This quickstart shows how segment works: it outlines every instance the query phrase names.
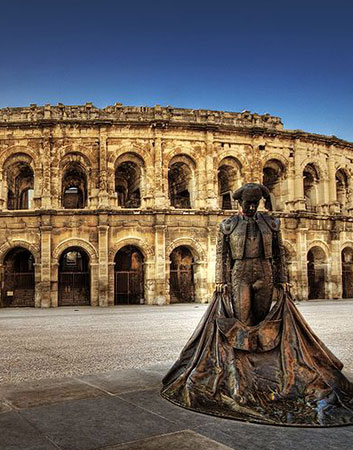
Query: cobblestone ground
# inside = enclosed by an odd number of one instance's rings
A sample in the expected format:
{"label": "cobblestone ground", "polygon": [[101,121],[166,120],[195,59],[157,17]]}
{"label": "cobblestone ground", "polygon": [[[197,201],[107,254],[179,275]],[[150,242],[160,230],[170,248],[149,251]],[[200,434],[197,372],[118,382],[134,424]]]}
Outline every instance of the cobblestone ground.
{"label": "cobblestone ground", "polygon": [[[166,306],[139,306],[104,308],[91,308],[87,307],[47,309],[0,309],[0,383],[6,383],[98,373],[125,368],[139,368],[168,361],[174,361],[200,319],[207,305],[182,304]],[[342,361],[348,371],[353,372],[353,301],[335,301],[305,302],[298,305],[299,309],[315,332]]]}

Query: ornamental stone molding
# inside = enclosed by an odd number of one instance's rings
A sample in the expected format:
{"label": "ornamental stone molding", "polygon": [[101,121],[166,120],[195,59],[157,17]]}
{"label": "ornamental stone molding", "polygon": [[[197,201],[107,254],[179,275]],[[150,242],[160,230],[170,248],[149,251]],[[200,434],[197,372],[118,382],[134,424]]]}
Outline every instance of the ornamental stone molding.
{"label": "ornamental stone molding", "polygon": [[71,247],[75,247],[82,248],[86,252],[89,257],[91,264],[98,264],[98,253],[95,247],[88,241],[84,239],[76,238],[68,238],[63,241],[57,245],[52,254],[52,258],[56,264],[59,261],[60,257],[65,250]]}
{"label": "ornamental stone molding", "polygon": [[175,239],[167,246],[166,251],[166,258],[168,260],[170,255],[174,249],[180,246],[184,246],[188,247],[191,251],[197,263],[203,263],[207,262],[206,254],[201,245],[196,239],[189,237],[180,237]]}
{"label": "ornamental stone molding", "polygon": [[40,264],[40,251],[38,247],[34,244],[24,240],[20,239],[11,239],[10,241],[6,241],[5,243],[0,246],[0,264],[3,264],[4,259],[7,253],[11,250],[15,248],[20,247],[24,248],[31,252],[34,258],[35,262],[36,265]]}

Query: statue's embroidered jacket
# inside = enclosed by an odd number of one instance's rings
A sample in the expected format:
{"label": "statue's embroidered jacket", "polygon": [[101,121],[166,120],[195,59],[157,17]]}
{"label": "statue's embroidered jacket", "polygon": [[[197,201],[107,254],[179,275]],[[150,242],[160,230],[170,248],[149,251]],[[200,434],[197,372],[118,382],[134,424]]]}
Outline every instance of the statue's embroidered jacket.
{"label": "statue's embroidered jacket", "polygon": [[[230,273],[234,260],[243,260],[247,236],[248,221],[240,214],[226,219],[220,225],[217,238],[216,261],[216,283],[230,283]],[[273,263],[274,275],[275,282],[279,283],[283,283],[287,281],[287,270],[285,260],[285,252],[280,231],[280,222],[278,218],[275,218],[265,213],[256,213],[254,219],[258,226],[262,239],[264,259],[271,259]]]}

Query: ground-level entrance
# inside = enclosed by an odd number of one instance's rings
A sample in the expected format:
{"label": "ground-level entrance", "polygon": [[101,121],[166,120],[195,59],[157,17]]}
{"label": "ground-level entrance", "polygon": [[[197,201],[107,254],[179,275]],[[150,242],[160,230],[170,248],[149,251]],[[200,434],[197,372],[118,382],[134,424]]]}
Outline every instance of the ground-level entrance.
{"label": "ground-level entrance", "polygon": [[25,307],[35,307],[35,286],[34,263],[34,258],[31,252],[24,248],[20,247],[16,247],[8,252],[4,259],[2,291],[2,306],[7,307],[16,307],[20,306]]}
{"label": "ground-level entrance", "polygon": [[59,291],[58,306],[79,306],[90,305],[90,275],[89,258],[85,251],[78,247],[71,247],[66,249],[61,256],[59,264]]}
{"label": "ground-level entrance", "polygon": [[324,251],[319,247],[314,247],[310,249],[307,255],[307,266],[308,288],[308,299],[322,299],[326,298],[325,286],[326,282],[326,259]]}
{"label": "ground-level entrance", "polygon": [[190,250],[186,246],[181,246],[174,249],[170,255],[170,303],[185,302],[195,302],[195,297],[194,272],[193,267],[194,259]]}
{"label": "ground-level entrance", "polygon": [[115,294],[114,304],[140,304],[144,303],[144,259],[142,253],[136,246],[128,245],[119,250],[116,255],[114,260],[115,266],[114,280]]}
{"label": "ground-level entrance", "polygon": [[353,252],[351,248],[346,248],[342,250],[341,256],[342,266],[342,298],[353,298]]}

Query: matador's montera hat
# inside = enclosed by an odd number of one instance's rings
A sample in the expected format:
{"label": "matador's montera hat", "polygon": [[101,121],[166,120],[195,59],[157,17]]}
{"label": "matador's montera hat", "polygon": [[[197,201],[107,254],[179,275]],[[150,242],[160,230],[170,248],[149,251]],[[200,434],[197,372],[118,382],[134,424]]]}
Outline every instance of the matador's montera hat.
{"label": "matador's montera hat", "polygon": [[270,211],[272,211],[272,204],[269,189],[265,186],[261,184],[257,183],[246,183],[240,188],[236,190],[233,194],[233,200],[252,200],[259,201],[263,197],[265,200],[265,208]]}

